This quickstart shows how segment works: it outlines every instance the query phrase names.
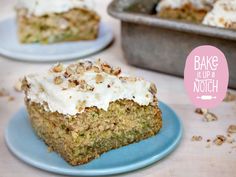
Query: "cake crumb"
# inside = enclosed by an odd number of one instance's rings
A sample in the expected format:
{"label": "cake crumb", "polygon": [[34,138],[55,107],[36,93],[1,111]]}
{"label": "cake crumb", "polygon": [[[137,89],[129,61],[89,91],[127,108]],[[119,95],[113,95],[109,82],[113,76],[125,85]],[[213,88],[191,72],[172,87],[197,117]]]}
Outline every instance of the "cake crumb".
{"label": "cake crumb", "polygon": [[236,100],[236,95],[232,93],[229,91],[227,91],[226,95],[223,101],[226,102],[231,102]]}
{"label": "cake crumb", "polygon": [[196,108],[195,111],[195,113],[202,115],[203,115],[208,113],[208,109],[200,108]]}
{"label": "cake crumb", "polygon": [[206,112],[208,113],[204,114],[203,121],[208,122],[217,121],[218,119],[216,115],[210,112]]}
{"label": "cake crumb", "polygon": [[227,130],[228,133],[236,133],[236,125],[230,125]]}
{"label": "cake crumb", "polygon": [[157,93],[157,89],[154,83],[151,83],[150,85],[150,89],[149,90],[152,94],[156,94]]}
{"label": "cake crumb", "polygon": [[202,137],[200,136],[192,136],[192,139],[190,140],[195,141],[201,141],[202,139]]}
{"label": "cake crumb", "polygon": [[217,135],[213,142],[214,142],[215,145],[219,146],[223,144],[226,140],[226,137],[222,135]]}
{"label": "cake crumb", "polygon": [[19,80],[15,83],[14,88],[15,91],[20,92],[22,91],[22,87],[21,89],[22,85],[22,79],[20,78],[21,79],[17,79]]}

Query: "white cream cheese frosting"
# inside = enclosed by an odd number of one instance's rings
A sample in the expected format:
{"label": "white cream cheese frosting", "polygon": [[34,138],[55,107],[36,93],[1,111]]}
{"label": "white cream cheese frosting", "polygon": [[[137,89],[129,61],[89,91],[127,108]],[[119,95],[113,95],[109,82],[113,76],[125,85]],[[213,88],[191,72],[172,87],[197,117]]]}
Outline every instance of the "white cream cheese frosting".
{"label": "white cream cheese frosting", "polygon": [[[61,65],[54,66],[50,71],[43,74],[35,74],[26,76],[26,80],[29,86],[26,96],[30,101],[44,105],[46,102],[47,106],[45,108],[52,112],[58,112],[67,115],[74,115],[83,112],[86,107],[96,107],[107,111],[110,102],[122,99],[132,100],[140,105],[148,105],[155,101],[155,94],[150,88],[154,86],[151,83],[139,78],[124,76],[119,69],[112,69],[109,65],[105,64],[91,63],[87,61],[65,67]],[[82,69],[78,69],[80,65],[86,66],[87,70]],[[59,67],[64,69],[59,72],[54,69]],[[68,72],[74,73],[69,75]]]}
{"label": "white cream cheese frosting", "polygon": [[93,0],[18,0],[17,4],[17,8],[25,8],[28,10],[29,14],[32,14],[36,16],[41,16],[46,14],[55,13],[60,13],[69,11],[70,9],[77,8],[81,8],[92,9],[94,8],[94,4]]}
{"label": "white cream cheese frosting", "polygon": [[213,5],[216,0],[161,0],[157,6],[156,9],[157,12],[161,11],[162,9],[169,8],[174,8],[172,9],[180,8],[187,4],[190,4],[197,9],[206,9],[206,10]]}
{"label": "white cream cheese frosting", "polygon": [[214,26],[227,28],[231,28],[234,26],[235,29],[236,27],[236,0],[218,0],[214,5],[213,9],[206,15],[203,21],[203,24],[208,25]]}

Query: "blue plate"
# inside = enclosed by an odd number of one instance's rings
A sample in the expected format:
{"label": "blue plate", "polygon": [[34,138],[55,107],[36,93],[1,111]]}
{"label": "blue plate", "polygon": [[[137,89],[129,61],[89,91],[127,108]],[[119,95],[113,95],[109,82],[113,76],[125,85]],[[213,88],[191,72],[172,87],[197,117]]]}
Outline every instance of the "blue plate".
{"label": "blue plate", "polygon": [[163,127],[159,133],[155,136],[142,141],[138,143],[136,143],[117,149],[105,153],[98,158],[84,165],[72,167],[57,154],[53,152],[49,153],[45,144],[34,133],[28,120],[25,108],[22,108],[10,121],[5,131],[5,139],[8,146],[12,153],[25,162],[33,166],[47,171],[67,175],[85,176],[106,175],[116,174],[135,170],[151,164],[161,159],[166,156],[175,149],[180,141],[182,134],[182,126],[180,120],[173,110],[164,103],[160,102],[159,105],[163,113]]}
{"label": "blue plate", "polygon": [[38,61],[42,62],[49,61],[56,61],[76,59],[82,57],[92,54],[101,50],[107,46],[112,42],[113,38],[113,33],[111,29],[103,22],[100,23],[100,30],[97,40],[85,41],[64,42],[46,45],[38,44],[19,44],[17,34],[16,18],[10,18],[0,22],[0,54],[17,60],[30,61]]}

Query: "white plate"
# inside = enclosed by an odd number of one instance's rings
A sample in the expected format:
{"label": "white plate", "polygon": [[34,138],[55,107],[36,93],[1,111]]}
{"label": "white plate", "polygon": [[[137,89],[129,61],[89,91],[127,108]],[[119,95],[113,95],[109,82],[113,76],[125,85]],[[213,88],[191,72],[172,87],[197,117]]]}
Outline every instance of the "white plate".
{"label": "white plate", "polygon": [[100,31],[97,39],[89,41],[69,42],[50,44],[46,45],[38,44],[19,44],[17,34],[16,18],[10,18],[4,20],[0,22],[0,54],[4,55],[4,56],[18,60],[29,61],[42,61],[40,62],[49,61],[56,61],[76,59],[92,54],[99,51],[103,49],[112,42],[113,38],[113,33],[111,29],[103,22],[100,23]]}

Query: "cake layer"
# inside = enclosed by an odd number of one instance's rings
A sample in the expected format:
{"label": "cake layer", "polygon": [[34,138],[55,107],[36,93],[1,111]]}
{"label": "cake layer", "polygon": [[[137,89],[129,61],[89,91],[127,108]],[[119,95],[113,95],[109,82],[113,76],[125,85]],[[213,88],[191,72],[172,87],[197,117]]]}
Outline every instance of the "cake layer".
{"label": "cake layer", "polygon": [[60,64],[55,65],[47,72],[40,74],[35,74],[27,76],[25,79],[29,87],[27,90],[27,98],[33,102],[42,104],[46,103],[45,110],[61,113],[65,115],[75,115],[78,113],[82,113],[87,107],[95,107],[107,111],[110,103],[111,102],[124,99],[128,100],[132,100],[140,105],[148,106],[150,104],[156,105],[156,89],[155,85],[140,78],[130,77],[122,73],[120,68],[115,68],[99,60],[95,62],[87,61],[80,61],[74,64],[67,66]]}
{"label": "cake layer", "polygon": [[45,111],[44,107],[39,103],[35,103],[27,99],[26,98],[26,103],[32,125],[38,136],[42,138],[49,147],[60,154],[66,161],[72,165],[77,165],[86,163],[95,158],[99,157],[101,154],[110,150],[136,142],[154,135],[161,129],[162,125],[161,112],[157,106],[147,105],[149,106],[141,106],[133,101],[127,100],[120,100],[110,103],[107,111],[94,107],[86,109],[83,113],[72,116],[67,116],[67,118],[62,114],[55,112]]}
{"label": "cake layer", "polygon": [[204,19],[203,24],[208,25],[219,27],[227,28],[236,29],[236,0],[218,0],[214,5],[213,10],[208,13]]}
{"label": "cake layer", "polygon": [[17,10],[17,14],[18,32],[19,40],[23,43],[32,43],[36,42],[45,43],[49,43],[65,41],[84,40],[89,40],[96,39],[99,31],[99,27],[100,17],[93,11],[85,9],[79,8],[75,8],[71,9],[67,12],[50,14],[42,16],[28,15],[28,10],[23,8]]}

